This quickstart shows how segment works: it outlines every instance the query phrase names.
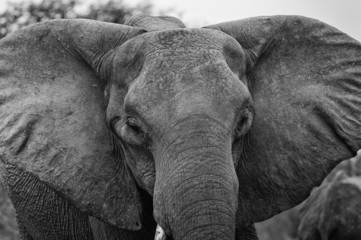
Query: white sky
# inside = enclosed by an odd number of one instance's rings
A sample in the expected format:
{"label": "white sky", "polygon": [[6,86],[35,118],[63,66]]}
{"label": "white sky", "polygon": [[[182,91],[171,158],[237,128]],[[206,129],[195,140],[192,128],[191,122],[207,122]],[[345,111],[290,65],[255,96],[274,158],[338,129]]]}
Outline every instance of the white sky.
{"label": "white sky", "polygon": [[[284,14],[290,15],[300,15],[315,18],[334,26],[353,37],[361,41],[361,0],[216,0],[150,0],[157,9],[162,9],[173,8],[177,12],[183,12],[182,18],[188,26],[201,26],[250,17],[257,16]],[[127,0],[130,2],[139,2],[139,0]]]}
{"label": "white sky", "polygon": [[[289,14],[301,15],[318,19],[331,25],[334,26],[353,37],[361,41],[361,0],[216,0],[147,0],[154,4],[155,10],[161,10],[174,9],[170,15],[177,16],[181,13],[182,20],[190,27],[198,27],[210,24],[256,16],[266,15]],[[123,0],[126,4],[133,5],[143,0]],[[6,0],[0,0],[0,10],[4,8]],[[83,0],[83,2],[92,1],[102,1],[100,0]]]}

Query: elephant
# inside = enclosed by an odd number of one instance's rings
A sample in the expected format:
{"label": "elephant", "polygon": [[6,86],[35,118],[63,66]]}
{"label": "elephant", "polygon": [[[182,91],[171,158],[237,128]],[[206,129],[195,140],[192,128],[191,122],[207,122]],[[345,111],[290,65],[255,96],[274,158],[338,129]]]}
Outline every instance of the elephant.
{"label": "elephant", "polygon": [[298,232],[297,232],[299,224],[299,209],[302,203],[295,207],[285,211],[271,218],[264,221],[255,223],[255,227],[259,240],[297,240],[298,236]]}
{"label": "elephant", "polygon": [[18,240],[20,239],[19,232],[17,226],[15,214],[15,210],[13,207],[11,202],[6,193],[4,188],[0,182],[0,214],[1,212],[0,219],[0,239],[5,240]]}
{"label": "elephant", "polygon": [[[322,185],[311,193],[311,196],[300,206],[299,213],[298,240],[325,240],[329,239],[334,240],[348,240],[361,239],[361,207],[360,203],[361,193],[361,158],[352,158],[350,161],[342,162],[330,177],[326,179]],[[361,151],[358,155],[361,155]]]}
{"label": "elephant", "polygon": [[188,28],[178,19],[171,17],[155,17],[140,15],[132,18],[123,25],[83,19],[55,20],[39,23],[19,30],[0,40],[0,153],[2,178],[16,211],[20,232],[23,239],[103,239],[192,239],[258,239],[253,224],[297,205],[308,197],[312,188],[319,185],[327,174],[342,160],[353,157],[361,147],[360,121],[361,117],[361,44],[342,32],[320,21],[300,16],[270,16],[249,18],[197,28]]}
{"label": "elephant", "polygon": [[361,195],[360,187],[361,183],[361,151],[358,151],[357,156],[348,160],[342,162],[328,175],[320,186],[312,190],[310,197],[299,205],[276,216],[263,222],[256,223],[255,226],[260,240],[287,240],[291,239],[298,240],[325,240],[330,239],[335,240],[360,239],[360,229],[361,217],[359,200]]}

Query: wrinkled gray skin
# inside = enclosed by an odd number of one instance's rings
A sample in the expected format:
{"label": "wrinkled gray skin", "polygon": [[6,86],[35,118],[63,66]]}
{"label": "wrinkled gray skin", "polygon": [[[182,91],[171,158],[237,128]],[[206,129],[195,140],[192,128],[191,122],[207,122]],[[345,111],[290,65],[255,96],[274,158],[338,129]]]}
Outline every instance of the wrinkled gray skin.
{"label": "wrinkled gray skin", "polygon": [[287,240],[291,239],[300,240],[352,240],[361,238],[361,214],[360,210],[361,184],[361,151],[358,151],[357,156],[341,163],[329,174],[323,182],[320,187],[314,189],[309,198],[299,205],[272,218],[260,223],[255,224],[257,231],[260,240],[274,240],[272,239]]}
{"label": "wrinkled gray skin", "polygon": [[301,204],[293,208],[283,212],[271,218],[261,222],[255,223],[255,227],[259,240],[297,240],[298,235],[297,231],[299,223],[299,209]]}
{"label": "wrinkled gray skin", "polygon": [[19,232],[16,221],[15,210],[12,205],[12,204],[5,191],[0,181],[0,235],[0,239],[5,240],[19,240],[20,238]]}
{"label": "wrinkled gray skin", "polygon": [[37,24],[10,35],[0,42],[0,119],[0,152],[2,174],[12,201],[17,211],[20,230],[24,239],[133,239],[152,239],[158,223],[170,239],[257,239],[252,222],[264,220],[301,202],[338,162],[353,156],[361,146],[360,130],[361,44],[326,24],[310,19],[294,16],[260,17],[219,24],[200,29],[187,29],[178,19],[138,16],[129,21],[127,26],[87,20],[58,20]]}
{"label": "wrinkled gray skin", "polygon": [[333,171],[331,176],[327,177],[321,186],[312,192],[310,197],[303,203],[299,209],[298,240],[348,240],[361,239],[361,154],[359,150],[358,156],[342,163],[336,167],[337,171]]}

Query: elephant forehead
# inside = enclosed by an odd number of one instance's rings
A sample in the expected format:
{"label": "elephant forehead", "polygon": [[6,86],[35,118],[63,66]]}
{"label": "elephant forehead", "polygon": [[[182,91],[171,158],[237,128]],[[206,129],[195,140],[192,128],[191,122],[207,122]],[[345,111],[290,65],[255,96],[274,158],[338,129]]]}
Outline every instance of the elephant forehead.
{"label": "elephant forehead", "polygon": [[162,50],[188,49],[192,48],[203,47],[219,49],[223,48],[225,44],[233,44],[238,44],[232,37],[219,31],[207,29],[187,29],[176,29],[160,31],[152,32],[142,35],[143,39],[148,43],[149,48],[147,48],[147,51]]}
{"label": "elephant forehead", "polygon": [[[169,76],[173,74],[182,74],[188,71],[194,72],[207,65],[226,65],[218,70],[225,70],[225,67],[230,68],[233,73],[239,76],[244,74],[246,63],[246,59],[244,51],[237,41],[228,35],[215,30],[205,29],[177,29],[152,32],[135,37],[117,49],[110,59],[112,59],[111,68],[113,82],[117,82],[121,85],[129,85],[139,76],[146,74],[148,79],[156,78],[161,79],[165,76]],[[209,71],[210,75],[214,71]]]}
{"label": "elephant forehead", "polygon": [[118,52],[121,65],[128,65],[141,56],[147,66],[151,61],[158,60],[168,60],[174,64],[186,60],[197,58],[200,53],[203,57],[215,55],[237,60],[241,62],[245,61],[245,55],[243,49],[234,38],[220,31],[209,29],[171,29],[173,30],[156,31],[143,34],[129,40],[124,44],[121,47]]}
{"label": "elephant forehead", "polygon": [[[239,78],[229,68],[224,58],[213,56],[203,57],[201,52],[196,56],[192,56],[183,61],[175,61],[175,62],[157,59],[145,67],[140,75],[131,83],[125,102],[126,106],[130,106],[138,112],[143,114],[152,118],[161,118],[169,120],[173,119],[175,120],[194,113],[210,115],[214,118],[221,120],[224,118],[233,119],[235,111],[245,100],[251,98],[248,90]],[[158,117],[152,117],[155,113]]]}
{"label": "elephant forehead", "polygon": [[[145,85],[141,88],[148,92],[151,88],[159,94],[168,94],[172,92],[178,93],[188,88],[203,90],[209,92],[213,95],[224,92],[229,94],[238,90],[239,78],[244,72],[240,72],[245,69],[245,56],[243,50],[234,39],[223,33],[214,30],[202,29],[176,29],[149,33],[144,35],[142,41],[138,42],[139,51],[142,51],[142,68],[139,74],[130,85]],[[238,62],[238,69],[233,69],[230,65],[235,65],[234,62]]]}
{"label": "elephant forehead", "polygon": [[[134,109],[139,113],[150,117],[155,114],[168,120],[173,119],[179,119],[179,114],[205,113],[219,119],[225,117],[229,118],[230,114],[234,114],[236,107],[246,99],[250,97],[248,90],[239,78],[241,73],[230,67],[232,62],[239,62],[239,69],[245,69],[240,65],[245,64],[243,50],[230,36],[214,30],[200,29],[178,29],[148,33],[128,43],[127,49],[133,49],[134,54],[140,56],[141,61],[139,74],[128,82],[129,90],[125,102],[126,107]],[[122,65],[130,69],[130,65],[137,61],[130,60],[129,64],[123,60]],[[133,59],[131,55],[127,55],[125,59]]]}
{"label": "elephant forehead", "polygon": [[184,71],[191,68],[196,68],[205,64],[210,64],[215,62],[226,61],[237,75],[241,75],[245,68],[245,55],[242,48],[235,39],[222,32],[210,29],[177,29],[175,30],[169,30],[146,33],[133,38],[117,48],[107,57],[102,69],[102,75],[111,79],[111,81],[123,86],[129,85],[139,75],[143,74],[145,69],[146,72],[153,71],[154,75],[166,72],[174,73]]}

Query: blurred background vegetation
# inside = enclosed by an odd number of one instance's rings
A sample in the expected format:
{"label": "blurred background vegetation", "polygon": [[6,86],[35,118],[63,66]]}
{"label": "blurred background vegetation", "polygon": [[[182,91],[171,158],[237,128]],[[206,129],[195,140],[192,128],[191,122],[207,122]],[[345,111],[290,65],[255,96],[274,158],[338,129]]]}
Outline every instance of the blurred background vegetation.
{"label": "blurred background vegetation", "polygon": [[135,6],[131,6],[124,1],[120,0],[111,0],[95,1],[89,5],[83,0],[32,0],[21,0],[19,1],[8,1],[6,10],[0,14],[0,38],[2,38],[11,32],[27,25],[52,19],[71,18],[82,18],[93,19],[116,23],[124,23],[125,20],[131,16],[138,13],[155,15],[164,14],[173,11],[172,9],[162,10],[159,12],[155,13],[152,3],[149,1],[142,2]]}

